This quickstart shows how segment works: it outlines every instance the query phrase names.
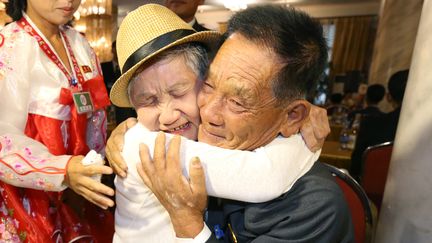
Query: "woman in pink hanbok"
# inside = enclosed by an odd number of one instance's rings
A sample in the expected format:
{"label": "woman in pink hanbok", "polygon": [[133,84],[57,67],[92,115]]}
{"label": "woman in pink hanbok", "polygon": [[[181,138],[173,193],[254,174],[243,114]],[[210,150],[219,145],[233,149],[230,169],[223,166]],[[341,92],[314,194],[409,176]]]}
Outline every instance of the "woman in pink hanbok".
{"label": "woman in pink hanbok", "polygon": [[[82,165],[82,158],[91,149],[103,154],[106,138],[106,120],[105,107],[110,105],[97,57],[83,36],[73,29],[64,25],[70,20],[80,4],[80,0],[10,0],[7,4],[7,13],[15,20],[0,31],[0,224],[0,242],[79,242],[83,241],[110,242],[113,234],[113,216],[105,208],[114,204],[108,196],[113,196],[114,190],[91,178],[94,174],[112,174],[111,168],[103,165]],[[68,187],[89,201],[65,199],[62,192]]]}

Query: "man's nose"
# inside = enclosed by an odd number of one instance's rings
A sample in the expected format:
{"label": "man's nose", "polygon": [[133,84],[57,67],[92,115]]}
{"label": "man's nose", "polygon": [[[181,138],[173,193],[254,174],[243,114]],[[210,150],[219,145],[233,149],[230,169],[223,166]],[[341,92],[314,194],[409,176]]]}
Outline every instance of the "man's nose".
{"label": "man's nose", "polygon": [[161,104],[160,107],[160,113],[159,120],[160,124],[167,126],[168,126],[174,123],[180,118],[181,114],[180,110],[171,102],[166,102],[168,103]]}
{"label": "man's nose", "polygon": [[204,101],[203,106],[200,107],[200,111],[202,121],[214,126],[219,126],[223,125],[223,97],[216,95],[209,95]]}

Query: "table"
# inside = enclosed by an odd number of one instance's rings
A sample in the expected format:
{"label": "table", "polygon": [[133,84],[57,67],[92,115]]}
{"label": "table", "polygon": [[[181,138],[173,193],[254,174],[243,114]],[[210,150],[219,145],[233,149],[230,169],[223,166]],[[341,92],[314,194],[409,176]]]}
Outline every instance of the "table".
{"label": "table", "polygon": [[339,168],[343,168],[349,170],[351,163],[351,158],[352,150],[342,150],[340,147],[340,143],[336,141],[325,141],[322,150],[319,160],[321,162],[330,164]]}
{"label": "table", "polygon": [[341,132],[343,128],[343,126],[341,125],[330,125],[331,132],[330,133],[327,137],[326,140],[329,141],[339,141]]}

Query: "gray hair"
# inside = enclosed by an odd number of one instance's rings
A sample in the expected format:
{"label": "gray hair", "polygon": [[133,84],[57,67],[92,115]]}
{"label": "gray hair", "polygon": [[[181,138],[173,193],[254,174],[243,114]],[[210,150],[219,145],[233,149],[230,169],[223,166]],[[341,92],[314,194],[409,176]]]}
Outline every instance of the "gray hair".
{"label": "gray hair", "polygon": [[[205,79],[209,65],[209,58],[205,47],[198,43],[189,43],[185,44],[179,45],[165,51],[158,55],[155,59],[151,60],[151,63],[156,63],[164,60],[168,60],[173,59],[177,57],[183,57],[186,61],[186,65],[197,75],[199,83],[200,82]],[[131,90],[137,80],[139,75],[144,69],[148,67],[147,62],[138,68],[131,78],[127,90],[130,103],[134,106],[131,97]]]}

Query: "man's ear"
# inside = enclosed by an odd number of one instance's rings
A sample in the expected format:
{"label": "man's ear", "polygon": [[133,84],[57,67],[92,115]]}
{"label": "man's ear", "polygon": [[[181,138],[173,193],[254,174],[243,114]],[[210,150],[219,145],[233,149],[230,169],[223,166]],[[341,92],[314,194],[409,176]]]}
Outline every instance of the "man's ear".
{"label": "man's ear", "polygon": [[308,116],[311,108],[310,103],[305,100],[296,100],[292,102],[284,109],[285,115],[285,120],[281,127],[280,133],[285,137],[288,137],[294,134],[298,133],[304,121]]}

